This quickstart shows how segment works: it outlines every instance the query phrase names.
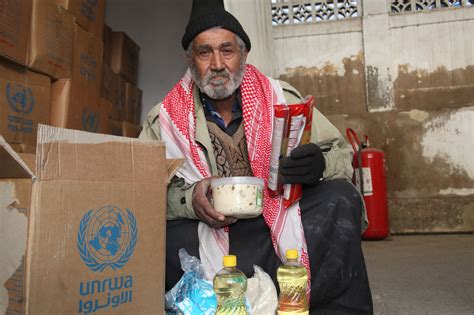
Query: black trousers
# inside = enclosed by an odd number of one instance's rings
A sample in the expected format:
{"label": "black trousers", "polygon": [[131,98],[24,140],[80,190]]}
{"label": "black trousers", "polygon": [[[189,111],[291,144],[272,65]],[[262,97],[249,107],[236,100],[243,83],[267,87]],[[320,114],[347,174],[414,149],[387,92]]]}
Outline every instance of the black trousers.
{"label": "black trousers", "polygon": [[[343,180],[322,181],[318,186],[304,189],[300,204],[303,226],[309,254],[311,274],[311,297],[310,314],[373,314],[372,300],[364,258],[361,246],[361,218],[362,204],[360,196],[352,184]],[[240,220],[229,227],[230,248],[229,252],[237,256],[238,268],[251,278],[254,274],[253,265],[258,265],[271,276],[278,290],[276,272],[281,263],[274,251],[270,237],[270,231],[261,216],[253,219]],[[182,275],[178,254],[179,248],[185,248],[190,255],[199,257],[199,247],[197,227],[198,220],[174,220],[167,223],[166,274],[166,290],[170,290]]]}

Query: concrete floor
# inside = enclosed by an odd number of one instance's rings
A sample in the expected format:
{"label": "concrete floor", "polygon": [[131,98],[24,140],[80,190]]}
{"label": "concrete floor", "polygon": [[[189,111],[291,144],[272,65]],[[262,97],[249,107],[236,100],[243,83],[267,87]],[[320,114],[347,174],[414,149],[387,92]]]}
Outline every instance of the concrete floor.
{"label": "concrete floor", "polygon": [[474,314],[474,234],[460,234],[458,235],[416,235],[392,236],[391,240],[379,241],[363,241],[363,247],[366,260],[373,298],[375,314],[441,314],[445,315],[466,314]]}

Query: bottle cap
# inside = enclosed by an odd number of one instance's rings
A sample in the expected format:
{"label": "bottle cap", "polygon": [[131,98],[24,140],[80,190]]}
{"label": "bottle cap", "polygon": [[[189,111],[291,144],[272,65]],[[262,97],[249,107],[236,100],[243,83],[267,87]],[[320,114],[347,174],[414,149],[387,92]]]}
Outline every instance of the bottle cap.
{"label": "bottle cap", "polygon": [[235,255],[228,255],[223,257],[223,263],[224,267],[234,267],[236,266],[236,262],[237,260]]}
{"label": "bottle cap", "polygon": [[289,259],[298,259],[298,251],[295,249],[290,249],[286,251],[286,258]]}

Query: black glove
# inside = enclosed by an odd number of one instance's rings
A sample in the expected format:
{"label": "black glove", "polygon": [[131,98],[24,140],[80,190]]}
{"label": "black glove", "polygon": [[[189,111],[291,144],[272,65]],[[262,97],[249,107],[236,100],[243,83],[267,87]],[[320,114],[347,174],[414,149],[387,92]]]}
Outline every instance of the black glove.
{"label": "black glove", "polygon": [[325,160],[322,151],[318,145],[311,143],[299,146],[292,151],[289,157],[283,157],[280,161],[279,171],[281,176],[282,183],[287,184],[302,184],[306,186],[314,186],[318,184],[322,178],[325,167]]}

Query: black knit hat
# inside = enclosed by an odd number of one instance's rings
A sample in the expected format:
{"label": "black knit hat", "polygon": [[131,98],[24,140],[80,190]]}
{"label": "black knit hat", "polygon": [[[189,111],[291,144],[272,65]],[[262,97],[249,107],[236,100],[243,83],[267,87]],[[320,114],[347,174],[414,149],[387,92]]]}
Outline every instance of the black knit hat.
{"label": "black knit hat", "polygon": [[250,51],[251,45],[250,40],[248,36],[237,19],[231,14],[225,10],[223,0],[193,0],[191,13],[188,25],[182,39],[182,47],[186,50],[194,38],[199,34],[204,31],[214,27],[221,27],[230,31],[238,35],[244,42],[248,51]]}

